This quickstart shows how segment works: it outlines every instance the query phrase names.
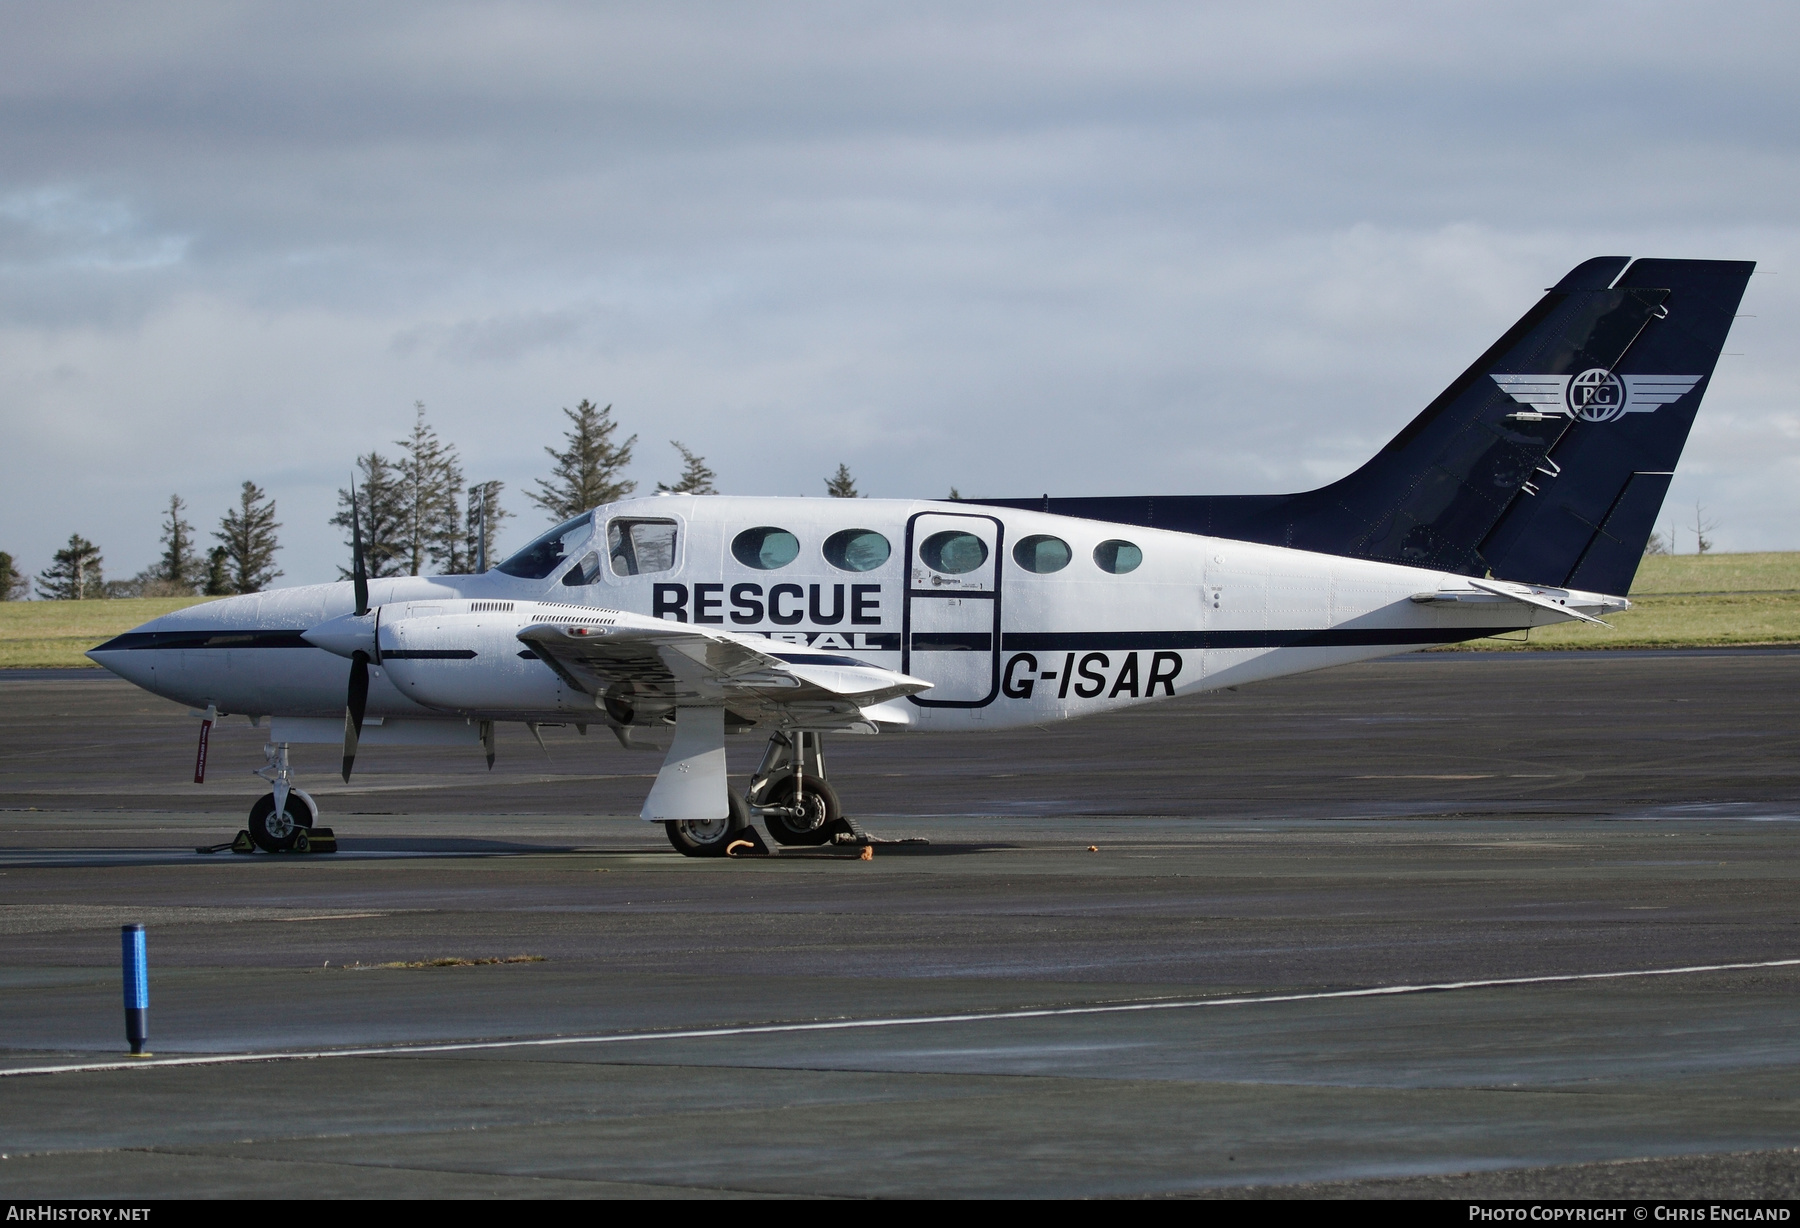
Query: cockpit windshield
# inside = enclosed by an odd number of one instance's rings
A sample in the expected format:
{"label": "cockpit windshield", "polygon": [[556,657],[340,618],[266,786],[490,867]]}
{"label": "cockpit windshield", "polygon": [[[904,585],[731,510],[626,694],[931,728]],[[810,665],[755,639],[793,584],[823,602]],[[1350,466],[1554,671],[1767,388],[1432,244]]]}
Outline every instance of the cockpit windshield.
{"label": "cockpit windshield", "polygon": [[516,577],[530,579],[542,579],[554,572],[563,562],[572,557],[589,541],[593,531],[591,511],[556,526],[498,565],[495,570]]}

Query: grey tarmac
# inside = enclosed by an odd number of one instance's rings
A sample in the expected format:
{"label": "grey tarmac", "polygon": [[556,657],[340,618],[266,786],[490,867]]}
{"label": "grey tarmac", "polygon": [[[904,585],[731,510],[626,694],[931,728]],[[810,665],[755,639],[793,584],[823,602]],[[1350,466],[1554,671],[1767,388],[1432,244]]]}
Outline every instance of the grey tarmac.
{"label": "grey tarmac", "polygon": [[[850,810],[878,834],[931,840],[852,857],[688,861],[632,816],[659,762],[598,730],[505,731],[495,771],[462,750],[369,751],[346,788],[329,747],[296,749],[300,782],[320,800],[343,851],[318,857],[197,856],[193,846],[229,838],[256,795],[261,733],[234,719],[214,732],[208,785],[189,784],[197,723],[177,708],[103,676],[0,674],[0,1197],[208,1196],[709,1197],[729,1196],[1792,1197],[1800,1190],[1800,967],[1800,809],[1800,652],[1750,651],[1689,654],[1435,654],[1320,673],[1034,732],[832,739],[829,769]],[[117,926],[149,927],[152,1048],[159,1059],[610,1037],[575,1043],[4,1076],[4,1070],[114,1062],[123,1047]],[[1524,978],[1527,982],[1373,997],[1324,996],[1368,988]],[[1714,968],[1658,977],[1535,981],[1671,968]],[[743,738],[730,751],[741,775],[761,751]]]}

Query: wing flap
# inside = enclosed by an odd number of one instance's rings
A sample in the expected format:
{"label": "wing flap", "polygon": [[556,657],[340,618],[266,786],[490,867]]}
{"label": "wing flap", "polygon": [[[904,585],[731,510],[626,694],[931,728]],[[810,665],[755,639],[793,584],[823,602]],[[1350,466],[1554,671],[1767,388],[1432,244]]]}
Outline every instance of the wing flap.
{"label": "wing flap", "polygon": [[574,626],[548,623],[533,624],[518,633],[518,639],[529,646],[570,685],[598,699],[623,687],[637,703],[689,704],[697,701],[727,703],[736,713],[760,721],[817,721],[828,725],[864,719],[861,710],[926,690],[931,683],[866,663],[844,664],[841,657],[813,662],[786,652],[780,658],[736,636],[675,623],[643,621],[651,625]]}

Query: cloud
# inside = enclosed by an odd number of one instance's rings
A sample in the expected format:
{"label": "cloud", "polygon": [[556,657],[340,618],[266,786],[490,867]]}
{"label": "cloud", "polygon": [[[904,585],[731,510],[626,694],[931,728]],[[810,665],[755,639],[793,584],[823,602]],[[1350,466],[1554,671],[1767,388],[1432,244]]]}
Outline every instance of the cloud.
{"label": "cloud", "polygon": [[705,453],[728,491],[810,494],[841,459],[874,494],[1252,491],[1313,486],[1360,464],[1577,260],[1605,252],[1761,259],[1745,312],[1670,497],[1716,508],[1726,549],[1796,542],[1795,302],[1798,88],[1786,63],[1800,17],[1781,5],[1735,5],[1729,18],[1681,4],[1326,5],[584,5],[570,4],[214,5],[16,4],[0,41],[0,523],[0,545],[36,567],[76,528],[102,543],[114,570],[134,571],[155,554],[155,506],[177,489],[208,517],[250,476],[281,499],[289,580],[330,579],[343,551],[326,518],[355,452],[390,445],[421,398],[470,471],[523,488],[539,475],[565,406],[592,397],[641,437],[639,480],[673,477],[672,436]]}

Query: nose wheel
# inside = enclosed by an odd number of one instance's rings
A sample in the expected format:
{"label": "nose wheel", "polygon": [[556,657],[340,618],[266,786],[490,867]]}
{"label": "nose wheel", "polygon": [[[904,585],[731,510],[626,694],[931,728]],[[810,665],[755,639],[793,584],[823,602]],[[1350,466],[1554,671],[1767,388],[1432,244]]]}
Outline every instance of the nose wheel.
{"label": "nose wheel", "polygon": [[261,796],[251,809],[247,825],[252,842],[264,852],[279,853],[294,850],[302,835],[315,825],[316,815],[309,803],[298,791],[289,791],[285,805],[278,810],[274,793]]}

